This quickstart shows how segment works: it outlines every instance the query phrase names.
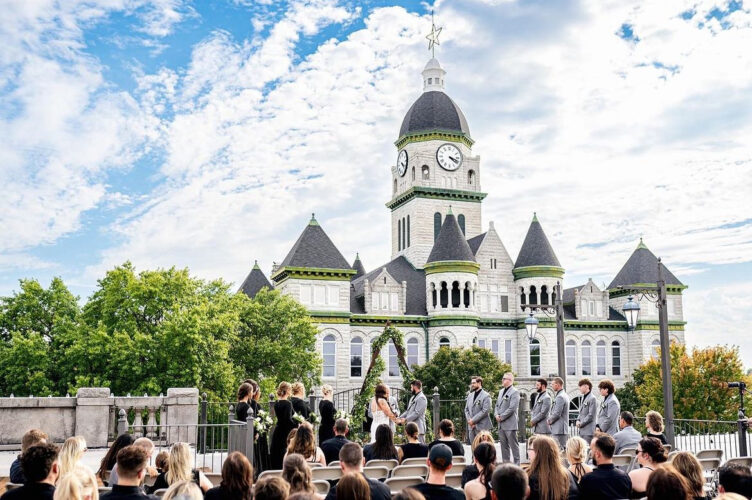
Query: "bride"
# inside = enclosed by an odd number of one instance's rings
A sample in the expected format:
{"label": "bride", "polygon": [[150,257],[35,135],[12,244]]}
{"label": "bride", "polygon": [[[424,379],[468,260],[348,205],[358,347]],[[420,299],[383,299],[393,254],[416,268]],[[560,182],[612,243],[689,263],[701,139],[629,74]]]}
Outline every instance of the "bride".
{"label": "bride", "polygon": [[397,417],[393,412],[389,404],[390,389],[384,384],[380,383],[375,386],[375,395],[370,404],[370,408],[373,416],[373,420],[371,426],[371,434],[370,443],[375,443],[375,430],[379,425],[384,424],[392,427],[394,422],[396,422]]}

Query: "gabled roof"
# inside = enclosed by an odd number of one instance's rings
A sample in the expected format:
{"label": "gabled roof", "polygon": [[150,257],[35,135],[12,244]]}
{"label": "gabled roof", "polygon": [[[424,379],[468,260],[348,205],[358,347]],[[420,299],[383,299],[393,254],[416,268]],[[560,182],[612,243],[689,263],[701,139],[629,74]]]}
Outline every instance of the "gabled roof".
{"label": "gabled roof", "polygon": [[351,281],[360,277],[361,276],[365,275],[365,269],[359,257],[359,254],[356,254],[356,257],[354,262],[353,263],[352,267],[356,272],[356,274],[351,277]]}
{"label": "gabled roof", "polygon": [[266,286],[270,290],[274,288],[270,282],[261,270],[256,260],[251,271],[245,279],[238,291],[244,293],[250,298],[254,298],[259,291]]}
{"label": "gabled roof", "polygon": [[574,291],[576,290],[580,290],[586,285],[581,285],[570,288],[564,289],[563,294],[562,300],[564,304],[573,303],[574,301]]}
{"label": "gabled roof", "polygon": [[356,279],[351,282],[351,312],[355,314],[365,314],[364,299],[364,287],[366,278],[372,283],[384,269],[399,283],[406,281],[406,315],[426,315],[426,288],[424,271],[413,267],[411,263],[402,255],[393,260]]}
{"label": "gabled roof", "polygon": [[[657,282],[658,276],[658,259],[647,247],[643,242],[641,237],[639,244],[635,250],[608,287],[609,290],[622,286],[627,286],[637,284],[652,284]],[[667,285],[683,285],[664,265],[664,278]]]}
{"label": "gabled roof", "polygon": [[562,267],[553,250],[535,213],[531,224],[515,263],[515,268],[534,266],[545,266]]}
{"label": "gabled roof", "polygon": [[350,270],[351,266],[342,255],[318,223],[313,215],[310,221],[279,267],[280,269],[286,267],[311,268],[342,269]]}
{"label": "gabled roof", "polygon": [[463,234],[455,217],[450,211],[446,216],[427,261],[427,263],[449,261],[460,261],[475,262],[474,254]]}
{"label": "gabled roof", "polygon": [[487,234],[488,233],[483,233],[467,240],[467,242],[473,254],[476,255]]}

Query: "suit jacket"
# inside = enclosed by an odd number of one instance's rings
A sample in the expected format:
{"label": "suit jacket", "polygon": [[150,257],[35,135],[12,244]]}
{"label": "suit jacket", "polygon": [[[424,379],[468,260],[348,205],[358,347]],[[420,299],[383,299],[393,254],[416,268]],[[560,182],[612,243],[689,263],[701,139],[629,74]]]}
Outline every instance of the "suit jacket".
{"label": "suit jacket", "polygon": [[580,423],[579,432],[580,435],[593,436],[595,432],[596,419],[598,410],[597,405],[597,400],[591,391],[585,396],[583,398],[580,407],[578,422]]}
{"label": "suit jacket", "polygon": [[609,394],[601,404],[600,407],[597,419],[597,426],[601,431],[613,436],[619,431],[618,425],[620,414],[620,404],[615,394]]}
{"label": "suit jacket", "polygon": [[551,398],[547,391],[539,394],[535,401],[531,414],[531,421],[534,426],[534,432],[540,434],[550,434],[551,430],[547,420],[551,405]]}
{"label": "suit jacket", "polygon": [[408,422],[415,422],[417,425],[419,434],[425,434],[426,428],[425,414],[427,406],[427,399],[423,392],[421,392],[410,398],[407,408],[399,417],[404,418]]}
{"label": "suit jacket", "polygon": [[636,448],[643,435],[631,426],[628,426],[613,435],[616,444],[615,449],[615,454],[620,454],[624,448],[634,447]]}
{"label": "suit jacket", "polygon": [[489,430],[493,427],[490,418],[491,398],[488,392],[482,389],[476,400],[474,397],[475,395],[474,391],[468,394],[464,411],[466,420],[473,420],[478,430]]}
{"label": "suit jacket", "polygon": [[500,389],[495,408],[495,415],[502,418],[498,425],[500,431],[514,431],[518,430],[518,412],[520,400],[520,393],[514,386],[510,386],[506,393],[503,397],[504,388]]}
{"label": "suit jacket", "polygon": [[568,420],[569,398],[564,389],[561,389],[556,395],[554,402],[550,411],[548,420],[550,424],[552,434],[557,435],[568,434]]}

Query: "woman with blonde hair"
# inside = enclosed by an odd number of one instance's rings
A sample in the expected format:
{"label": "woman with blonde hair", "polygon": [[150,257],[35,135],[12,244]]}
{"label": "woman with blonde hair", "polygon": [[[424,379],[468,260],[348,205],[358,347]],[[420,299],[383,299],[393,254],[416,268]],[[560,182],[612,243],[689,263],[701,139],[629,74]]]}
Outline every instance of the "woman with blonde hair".
{"label": "woman with blonde hair", "polygon": [[675,454],[671,461],[671,465],[686,479],[689,484],[694,500],[708,500],[712,497],[704,492],[705,483],[704,472],[702,467],[697,458],[692,453],[685,451]]}
{"label": "woman with blonde hair", "polygon": [[322,399],[319,404],[319,414],[321,417],[321,422],[319,428],[319,444],[334,437],[334,430],[336,410],[332,400],[333,392],[332,386],[327,384],[322,386],[321,391],[322,395]]}
{"label": "woman with blonde hair", "polygon": [[54,494],[54,500],[99,500],[98,485],[96,477],[91,470],[84,466],[79,464],[64,475],[60,476]]}
{"label": "woman with blonde hair", "polygon": [[311,409],[308,403],[305,399],[306,395],[304,383],[296,382],[291,385],[291,396],[290,400],[292,404],[294,411],[308,421],[311,411]]}
{"label": "woman with blonde hair", "polygon": [[661,414],[652,410],[646,413],[646,419],[647,437],[652,437],[658,439],[662,445],[668,444],[668,440],[664,433],[664,422]]}
{"label": "woman with blonde hair", "polygon": [[290,454],[301,454],[307,462],[317,462],[326,467],[326,461],[325,456],[320,447],[316,446],[312,425],[306,422],[298,427],[294,438],[290,443],[288,447],[286,456]]}
{"label": "woman with blonde hair", "polygon": [[290,485],[290,493],[302,492],[313,493],[317,492],[312,482],[313,480],[311,470],[303,456],[297,453],[287,454],[284,460],[281,477]]}
{"label": "woman with blonde hair", "polygon": [[58,457],[59,469],[60,477],[74,470],[86,451],[87,451],[87,447],[85,439],[81,436],[73,436],[66,439],[60,450]]}
{"label": "woman with blonde hair", "polygon": [[587,456],[589,445],[583,438],[576,436],[568,439],[566,446],[566,457],[570,465],[568,469],[573,475],[577,483],[579,484],[583,476],[588,473],[592,472],[593,468],[586,464]]}
{"label": "woman with blonde hair", "polygon": [[341,478],[336,487],[336,496],[338,500],[370,500],[371,496],[370,487],[363,474],[351,472],[346,474]]}
{"label": "woman with blonde hair", "polygon": [[528,500],[572,500],[578,497],[578,487],[573,475],[562,465],[558,443],[548,436],[541,435],[534,438],[532,446],[534,452],[528,472],[530,493]]}
{"label": "woman with blonde hair", "polygon": [[168,467],[167,471],[159,475],[154,484],[149,490],[151,494],[158,489],[167,488],[174,484],[186,481],[193,481],[204,493],[212,488],[212,484],[201,471],[193,468],[193,463],[188,444],[183,442],[175,442],[171,448],[167,463]]}
{"label": "woman with blonde hair", "polygon": [[168,489],[163,498],[165,500],[203,500],[203,494],[201,489],[191,480],[186,480],[177,482]]}
{"label": "woman with blonde hair", "polygon": [[[464,487],[469,482],[478,478],[480,474],[474,462],[464,467],[462,474],[461,486]],[[484,430],[479,432],[475,437],[471,445],[471,453],[473,453],[479,444],[486,442],[487,443],[495,444],[493,436],[489,431]]]}
{"label": "woman with blonde hair", "polygon": [[281,382],[278,386],[276,393],[277,395],[277,400],[274,404],[274,413],[277,419],[270,446],[270,468],[273,470],[281,470],[284,456],[286,452],[288,435],[297,427],[297,423],[293,419],[293,407],[289,399],[292,390],[291,385],[287,382]]}

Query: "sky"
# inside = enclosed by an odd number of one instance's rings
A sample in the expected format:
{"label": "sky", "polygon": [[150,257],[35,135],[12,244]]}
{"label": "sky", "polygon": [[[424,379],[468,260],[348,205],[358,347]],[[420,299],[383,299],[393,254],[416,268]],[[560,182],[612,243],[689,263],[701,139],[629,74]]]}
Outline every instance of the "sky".
{"label": "sky", "polygon": [[642,238],[688,288],[683,295],[688,345],[739,344],[745,365],[752,366],[752,310],[746,296],[752,277],[752,4],[725,0],[446,0],[437,2],[217,0],[210,2],[179,0],[0,0],[0,184],[0,296],[18,291],[18,279],[34,278],[45,284],[58,275],[84,301],[107,270],[128,260],[139,270],[177,266],[205,279],[222,278],[239,286],[256,259],[268,276],[273,261],[281,261],[313,213],[348,261],[358,252],[369,271],[390,259],[388,202],[399,126],[409,106],[421,93],[431,9],[442,32],[436,54],[446,72],[446,91],[465,112],[480,160],[480,183],[484,192],[483,224],[491,221],[514,259],[535,211],[566,271],[565,287],[593,281],[608,284]]}

